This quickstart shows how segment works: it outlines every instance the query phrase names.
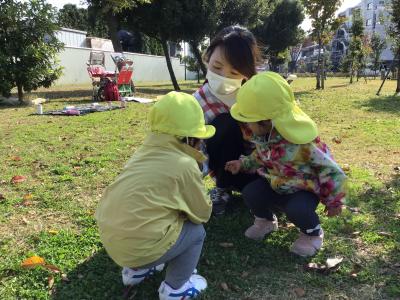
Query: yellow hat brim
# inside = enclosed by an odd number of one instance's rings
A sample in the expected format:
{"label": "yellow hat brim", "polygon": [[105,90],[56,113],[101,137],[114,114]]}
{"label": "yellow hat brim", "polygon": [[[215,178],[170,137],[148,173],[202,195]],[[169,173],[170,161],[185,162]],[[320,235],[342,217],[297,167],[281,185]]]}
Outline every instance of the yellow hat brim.
{"label": "yellow hat brim", "polygon": [[201,139],[206,139],[210,138],[215,135],[216,130],[214,126],[210,125],[205,125],[204,130],[200,131],[197,132],[192,134],[191,137],[193,137]]}
{"label": "yellow hat brim", "polygon": [[239,109],[239,107],[236,102],[232,107],[230,111],[231,116],[236,120],[241,122],[248,123],[261,121],[264,119],[263,116],[259,115],[250,116],[246,116],[241,113]]}
{"label": "yellow hat brim", "polygon": [[295,144],[306,144],[312,142],[318,135],[318,130],[316,125],[314,121],[296,105],[295,105],[292,110],[272,120],[275,127],[280,134],[288,141]]}

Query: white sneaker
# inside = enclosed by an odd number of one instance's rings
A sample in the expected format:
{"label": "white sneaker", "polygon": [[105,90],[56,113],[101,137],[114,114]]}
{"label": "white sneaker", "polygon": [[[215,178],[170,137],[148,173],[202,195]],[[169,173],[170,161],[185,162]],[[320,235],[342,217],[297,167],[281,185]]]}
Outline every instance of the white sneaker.
{"label": "white sneaker", "polygon": [[163,281],[160,286],[158,292],[159,290],[159,300],[184,300],[193,299],[197,297],[203,290],[207,288],[207,282],[205,278],[197,274],[193,274],[190,278],[182,287],[178,289],[174,289],[167,284]]}
{"label": "white sneaker", "polygon": [[136,285],[140,283],[145,279],[152,276],[157,272],[155,271],[161,272],[164,268],[164,264],[163,264],[147,269],[133,269],[126,267],[123,268],[122,273],[122,278],[123,284],[127,286],[130,285]]}

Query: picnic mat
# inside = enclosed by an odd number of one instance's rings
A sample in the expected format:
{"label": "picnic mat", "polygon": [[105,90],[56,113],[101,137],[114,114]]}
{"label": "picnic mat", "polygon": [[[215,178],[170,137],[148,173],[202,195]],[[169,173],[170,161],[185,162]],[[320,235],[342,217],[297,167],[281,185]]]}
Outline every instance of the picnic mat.
{"label": "picnic mat", "polygon": [[143,98],[131,96],[127,96],[129,97],[122,97],[122,100],[125,101],[132,101],[140,103],[145,103],[143,104],[150,103],[157,101],[155,99]]}
{"label": "picnic mat", "polygon": [[43,111],[43,113],[41,114],[37,113],[33,115],[48,115],[69,116],[76,116],[85,115],[90,113],[101,112],[109,111],[124,108],[120,106],[106,105],[105,106],[94,103],[95,104],[80,106],[67,106],[60,110]]}

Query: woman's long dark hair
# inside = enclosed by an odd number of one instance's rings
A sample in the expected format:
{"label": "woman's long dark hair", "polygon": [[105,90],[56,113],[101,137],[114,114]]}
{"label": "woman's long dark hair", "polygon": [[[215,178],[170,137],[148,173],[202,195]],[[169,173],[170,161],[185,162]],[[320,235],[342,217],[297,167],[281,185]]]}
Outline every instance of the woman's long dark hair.
{"label": "woman's long dark hair", "polygon": [[236,70],[247,77],[250,78],[257,73],[256,69],[256,65],[261,62],[261,52],[254,36],[249,30],[238,25],[224,27],[212,40],[204,55],[204,61],[208,63],[212,54],[217,47],[221,46],[227,60],[232,66]]}

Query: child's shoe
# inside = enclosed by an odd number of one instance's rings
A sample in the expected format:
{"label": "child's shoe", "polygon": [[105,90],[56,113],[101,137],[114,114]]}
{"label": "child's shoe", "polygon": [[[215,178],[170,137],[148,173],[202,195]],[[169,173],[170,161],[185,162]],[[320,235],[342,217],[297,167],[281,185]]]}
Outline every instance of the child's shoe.
{"label": "child's shoe", "polygon": [[272,221],[262,218],[255,217],[255,219],[254,224],[247,229],[245,233],[245,237],[255,240],[260,240],[264,239],[265,236],[270,233],[278,230],[278,221],[276,217],[277,216],[274,216],[274,220]]}
{"label": "child's shoe", "polygon": [[301,232],[299,237],[293,244],[290,250],[292,252],[300,256],[304,257],[311,256],[315,255],[318,250],[320,250],[323,244],[324,233],[322,229],[323,228],[321,228],[318,236],[312,236],[305,234]]}
{"label": "child's shoe", "polygon": [[156,271],[161,272],[164,268],[164,264],[163,264],[147,269],[133,269],[126,267],[123,268],[122,273],[122,278],[123,284],[127,286],[130,285],[136,285],[140,283],[145,279],[154,275]]}
{"label": "child's shoe", "polygon": [[212,203],[212,214],[215,216],[219,216],[224,215],[227,204],[231,199],[231,191],[228,189],[216,187],[210,191],[210,196]]}
{"label": "child's shoe", "polygon": [[207,282],[205,278],[197,274],[193,274],[187,282],[180,288],[175,290],[163,281],[160,286],[158,292],[159,290],[159,300],[185,300],[192,299],[198,296],[207,286]]}

